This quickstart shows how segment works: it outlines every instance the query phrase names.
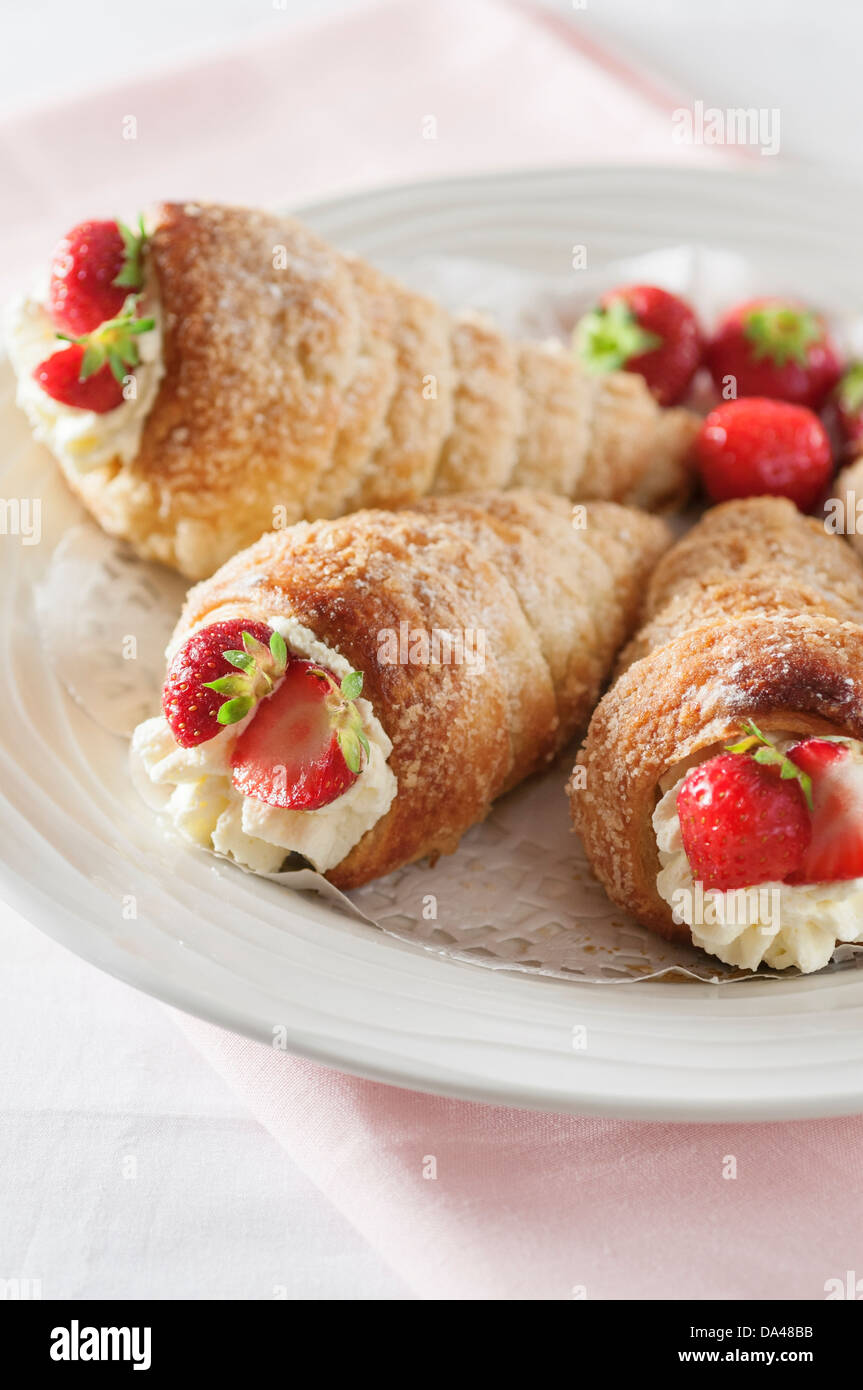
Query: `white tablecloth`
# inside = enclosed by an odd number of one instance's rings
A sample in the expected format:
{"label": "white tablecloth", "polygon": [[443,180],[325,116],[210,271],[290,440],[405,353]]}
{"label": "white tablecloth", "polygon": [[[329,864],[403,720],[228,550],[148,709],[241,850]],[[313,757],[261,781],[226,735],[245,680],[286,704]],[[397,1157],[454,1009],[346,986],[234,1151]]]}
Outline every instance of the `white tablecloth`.
{"label": "white tablecloth", "polygon": [[0,1279],[41,1280],[42,1297],[268,1298],[402,1298],[410,1295],[352,1227],[290,1162],[269,1135],[238,1104],[210,1067],[188,1046],[164,1006],[86,965],[4,908],[0,927]]}

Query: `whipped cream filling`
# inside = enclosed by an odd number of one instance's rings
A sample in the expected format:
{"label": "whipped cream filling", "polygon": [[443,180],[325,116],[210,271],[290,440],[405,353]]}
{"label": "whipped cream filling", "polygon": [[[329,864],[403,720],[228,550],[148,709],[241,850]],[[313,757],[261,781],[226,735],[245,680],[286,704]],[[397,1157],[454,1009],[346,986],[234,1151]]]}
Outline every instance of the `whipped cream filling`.
{"label": "whipped cream filling", "polygon": [[[863,878],[811,884],[789,884],[777,880],[734,891],[707,890],[694,881],[682,840],[676,802],[685,772],[661,798],[652,817],[661,867],[656,879],[657,892],[672,909],[675,921],[689,925],[694,944],[730,965],[753,970],[763,963],[775,969],[795,967],[805,974],[822,969],[830,960],[838,943],[863,943]],[[791,737],[775,739],[784,752],[795,740]]]}
{"label": "whipped cream filling", "polygon": [[141,362],[128,372],[135,380],[124,388],[130,394],[114,409],[103,414],[67,405],[48,396],[32,375],[42,361],[69,346],[55,336],[57,331],[44,306],[47,301],[47,284],[41,293],[19,297],[10,307],[6,329],[7,350],[17,378],[17,402],[27,415],[36,438],[46,445],[69,473],[82,474],[117,459],[126,464],[137,455],[145,421],[153,405],[164,370],[163,347],[163,316],[154,275],[147,269],[137,316],[155,318],[154,328],[136,338]]}
{"label": "whipped cream filling", "polygon": [[[361,838],[388,810],[397,791],[397,780],[387,761],[393,748],[370,703],[360,696],[356,702],[370,746],[370,754],[354,784],[333,802],[313,810],[281,809],[239,792],[231,781],[231,757],[236,740],[255,716],[254,709],[242,722],[226,727],[213,738],[190,749],[178,745],[166,720],[160,715],[141,723],[133,733],[131,753],[132,778],[150,804],[168,816],[179,833],[190,842],[228,857],[258,873],[276,872],[290,852],[301,854],[321,873],[340,863]],[[281,633],[291,653],[317,662],[340,679],[352,669],[346,659],[294,620],[268,616],[267,625]]]}

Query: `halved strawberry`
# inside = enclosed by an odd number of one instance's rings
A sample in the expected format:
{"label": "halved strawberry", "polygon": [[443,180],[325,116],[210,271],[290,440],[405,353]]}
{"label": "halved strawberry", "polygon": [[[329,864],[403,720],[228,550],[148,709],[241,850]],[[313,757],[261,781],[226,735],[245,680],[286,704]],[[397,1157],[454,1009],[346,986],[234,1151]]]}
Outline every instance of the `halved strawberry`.
{"label": "halved strawberry", "polygon": [[125,300],[120,316],[104,323],[96,331],[73,339],[62,333],[56,336],[70,343],[70,347],[60,350],[38,364],[33,373],[34,378],[48,395],[64,404],[104,414],[122,404],[124,379],[140,361],[136,337],[154,328],[154,318],[135,318],[137,296],[130,296]]}
{"label": "halved strawberry", "polygon": [[66,349],[60,349],[39,364],[32,375],[47,395],[60,403],[99,414],[108,413],[123,403],[123,388],[107,364],[87,377],[81,375],[85,351],[82,345],[72,344]]}
{"label": "halved strawberry", "polygon": [[829,882],[863,877],[863,756],[858,746],[849,741],[815,737],[804,740],[790,748],[788,756],[811,778],[813,804],[811,842],[798,871],[788,881],[798,883]]}
{"label": "halved strawberry", "polygon": [[276,807],[309,810],[331,803],[355,782],[370,748],[354,701],[362,689],[362,675],[352,671],[340,682],[329,672],[310,661],[296,659],[291,662],[277,691],[262,703],[253,720],[238,738],[232,758],[232,783],[242,793]]}
{"label": "halved strawberry", "polygon": [[191,747],[214,738],[225,726],[242,720],[260,700],[270,693],[287,668],[287,652],[283,637],[263,623],[232,620],[213,624],[194,633],[172,659],[162,693],[163,712],[177,742],[184,747]]}
{"label": "halved strawberry", "polygon": [[139,230],[133,231],[118,221],[88,221],[77,225],[58,243],[53,255],[47,308],[55,325],[73,337],[91,332],[104,322],[118,315],[130,290],[140,289],[143,282],[142,253],[146,238],[143,223],[139,218]]}

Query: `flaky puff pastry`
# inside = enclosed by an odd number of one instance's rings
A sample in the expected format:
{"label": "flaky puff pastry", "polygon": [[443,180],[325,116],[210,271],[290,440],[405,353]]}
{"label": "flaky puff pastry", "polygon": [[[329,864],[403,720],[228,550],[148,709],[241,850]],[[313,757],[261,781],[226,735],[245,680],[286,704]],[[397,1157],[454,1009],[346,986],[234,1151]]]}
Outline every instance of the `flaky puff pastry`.
{"label": "flaky puff pastry", "polygon": [[749,614],[820,614],[842,621],[863,621],[863,570],[816,518],[802,516],[788,499],[763,497],[725,503],[716,507],[662,558],[647,589],[643,626],[620,656],[619,672],[660,645],[692,627],[694,615],[701,627]]}
{"label": "flaky puff pastry", "polygon": [[689,490],[688,454],[699,422],[689,410],[660,410],[641,378],[628,372],[593,378],[560,345],[511,342],[490,323],[471,315],[455,316],[358,259],[335,251],[293,219],[245,209],[171,203],[157,209],[147,260],[164,315],[164,375],[134,458],[123,465],[118,459],[85,473],[66,469],[69,481],[103,528],[130,541],[140,553],[201,579],[264,531],[305,518],[331,518],[362,507],[405,505],[427,495],[446,495],[480,488],[541,487],[571,498],[606,498],[654,509],[676,506]]}
{"label": "flaky puff pastry", "polygon": [[[671,537],[661,519],[605,502],[576,509],[576,526],[564,500],[515,489],[507,495],[477,494],[398,511],[371,510],[269,533],[190,591],[173,640],[177,645],[196,627],[228,619],[295,618],[364,675],[363,692],[394,746],[389,763],[397,779],[397,793],[390,809],[326,877],[342,888],[354,887],[419,858],[451,852],[468,827],[483,819],[495,798],[546,763],[586,722],[619,646],[637,619],[644,582]],[[483,661],[448,664],[394,664],[382,658],[381,633],[402,631],[407,633],[458,632],[475,652],[481,635]]]}
{"label": "flaky puff pastry", "polygon": [[651,818],[659,798],[689,766],[721,750],[750,718],[761,728],[796,735],[827,733],[863,738],[863,568],[843,543],[782,499],[761,498],[728,503],[714,509],[659,562],[647,594],[648,620],[621,662],[622,672],[596,708],[569,789],[572,816],[594,871],[613,900],[666,938],[689,941],[690,928],[674,922],[671,909],[655,889],[660,864]]}

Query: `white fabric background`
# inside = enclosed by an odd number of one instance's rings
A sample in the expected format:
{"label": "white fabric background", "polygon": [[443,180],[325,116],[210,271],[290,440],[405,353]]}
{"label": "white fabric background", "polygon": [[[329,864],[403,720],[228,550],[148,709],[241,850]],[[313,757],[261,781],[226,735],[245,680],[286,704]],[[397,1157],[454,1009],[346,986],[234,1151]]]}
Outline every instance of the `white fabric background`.
{"label": "white fabric background", "polygon": [[[163,1006],[92,970],[0,906],[0,1276],[41,1279],[44,1297],[273,1298],[409,1298],[408,1290],[238,1105],[224,1085],[185,1041]],[[783,157],[803,157],[863,171],[857,131],[858,56],[863,30],[863,10],[852,0],[831,0],[814,11],[801,0],[723,0],[653,0],[587,0],[588,20],[595,35],[707,105],[777,105],[782,111]],[[147,0],[146,6],[105,9],[104,0],[4,0],[0,49],[0,115],[58,98],[121,74],[133,76],[274,24],[295,24],[349,7],[338,0],[286,0],[284,10],[270,0],[210,0],[206,6],[175,0]],[[546,7],[565,16],[573,8],[566,0],[550,0]]]}
{"label": "white fabric background", "polygon": [[[859,57],[863,35],[863,9],[857,0],[751,0],[513,0],[564,19],[573,18],[600,43],[704,105],[780,107],[784,154],[863,172],[863,153],[859,138]],[[201,0],[146,0],[146,4],[107,7],[104,0],[2,0],[0,58],[0,115],[77,93],[91,85],[142,74],[201,52],[226,49],[235,37],[250,37],[370,6],[370,0]]]}
{"label": "white fabric background", "polygon": [[387,1299],[410,1297],[403,1285],[235,1100],[222,1081],[186,1042],[164,1006],[93,969],[4,909],[0,931],[0,1277],[41,1280],[43,1297],[268,1298]]}

